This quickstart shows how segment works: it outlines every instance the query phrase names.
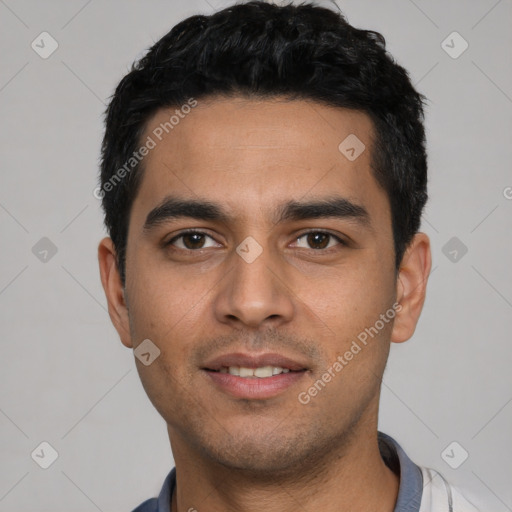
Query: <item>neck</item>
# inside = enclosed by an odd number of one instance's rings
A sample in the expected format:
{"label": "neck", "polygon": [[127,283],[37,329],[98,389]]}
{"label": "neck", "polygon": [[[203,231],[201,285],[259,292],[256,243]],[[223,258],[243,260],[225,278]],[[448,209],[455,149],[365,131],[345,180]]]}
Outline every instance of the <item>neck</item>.
{"label": "neck", "polygon": [[316,461],[306,461],[299,467],[291,469],[287,474],[273,475],[256,475],[223,466],[205,457],[178,438],[175,432],[169,431],[176,467],[177,482],[171,506],[172,512],[188,512],[208,510],[208,512],[258,512],[264,507],[266,512],[295,512],[298,508],[328,512],[343,510],[362,512],[369,510],[380,510],[384,512],[393,512],[398,494],[399,479],[385,464],[379,452],[376,429],[353,434],[348,442],[335,446]]}

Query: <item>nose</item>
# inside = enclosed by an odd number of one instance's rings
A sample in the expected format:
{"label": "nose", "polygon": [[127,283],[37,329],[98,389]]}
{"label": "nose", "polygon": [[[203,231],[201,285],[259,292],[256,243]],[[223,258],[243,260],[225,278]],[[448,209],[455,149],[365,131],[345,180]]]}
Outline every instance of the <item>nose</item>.
{"label": "nose", "polygon": [[293,298],[293,293],[285,281],[285,276],[282,266],[284,262],[280,262],[278,257],[272,257],[268,249],[264,249],[255,259],[243,257],[243,253],[232,252],[230,264],[227,275],[219,282],[220,286],[214,302],[214,314],[219,322],[226,323],[238,328],[263,328],[267,326],[278,327],[290,321],[293,317],[295,309]]}

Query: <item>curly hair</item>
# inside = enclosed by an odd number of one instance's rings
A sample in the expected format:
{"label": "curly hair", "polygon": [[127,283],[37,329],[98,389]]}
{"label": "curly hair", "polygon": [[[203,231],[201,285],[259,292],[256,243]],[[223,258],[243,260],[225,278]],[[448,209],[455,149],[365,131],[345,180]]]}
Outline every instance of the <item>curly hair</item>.
{"label": "curly hair", "polygon": [[210,15],[194,15],[179,23],[149,49],[118,85],[106,110],[104,135],[101,151],[100,187],[106,227],[116,248],[117,263],[123,285],[125,281],[125,257],[130,211],[143,175],[143,165],[139,164],[113,187],[104,187],[138,148],[147,123],[159,109],[184,105],[192,98],[198,99],[215,96],[238,96],[261,99],[276,97],[313,100],[329,106],[348,108],[366,113],[373,122],[376,134],[371,155],[371,172],[390,200],[396,271],[410,241],[419,228],[423,209],[427,200],[427,164],[423,110],[426,98],[415,90],[405,69],[399,65],[387,51],[384,37],[376,31],[358,29],[350,25],[342,13],[308,3],[280,6],[260,1],[251,1],[244,4],[237,4]]}

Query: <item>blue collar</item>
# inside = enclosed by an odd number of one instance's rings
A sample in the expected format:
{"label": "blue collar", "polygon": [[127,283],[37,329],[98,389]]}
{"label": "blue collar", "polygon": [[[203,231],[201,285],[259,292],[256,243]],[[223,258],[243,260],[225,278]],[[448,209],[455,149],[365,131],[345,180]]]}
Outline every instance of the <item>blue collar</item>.
{"label": "blue collar", "polygon": [[380,451],[387,465],[400,476],[400,480],[399,491],[395,507],[394,512],[419,512],[423,491],[423,477],[421,469],[410,459],[398,443],[391,437],[379,431],[378,435]]}
{"label": "blue collar", "polygon": [[[400,483],[397,501],[394,512],[419,512],[423,488],[423,478],[421,470],[416,464],[414,464],[401,447],[392,437],[380,432],[378,433],[379,447],[383,458],[388,466],[400,476]],[[176,467],[169,472],[165,480],[158,498],[154,498],[147,500],[137,507],[133,512],[170,512],[171,497],[176,485]]]}

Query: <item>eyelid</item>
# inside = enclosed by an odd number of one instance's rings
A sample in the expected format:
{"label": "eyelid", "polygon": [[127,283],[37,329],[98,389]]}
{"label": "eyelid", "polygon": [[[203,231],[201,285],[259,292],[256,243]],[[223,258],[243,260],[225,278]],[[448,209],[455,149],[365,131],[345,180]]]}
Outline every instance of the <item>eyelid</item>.
{"label": "eyelid", "polygon": [[[335,239],[340,245],[347,246],[349,242],[343,238],[339,235],[335,234],[328,230],[316,228],[312,228],[308,230],[303,231],[298,234],[294,236],[294,241],[295,241],[304,236],[311,233],[316,233],[325,234]],[[330,247],[332,248],[326,249],[310,249],[318,252],[327,251],[334,248]]]}
{"label": "eyelid", "polygon": [[[189,228],[181,231],[174,235],[168,240],[163,242],[163,247],[172,246],[175,241],[189,234],[198,234],[206,236],[218,243],[213,236],[208,233],[202,229]],[[203,248],[197,249],[187,249],[177,248],[180,250],[196,252]]]}

